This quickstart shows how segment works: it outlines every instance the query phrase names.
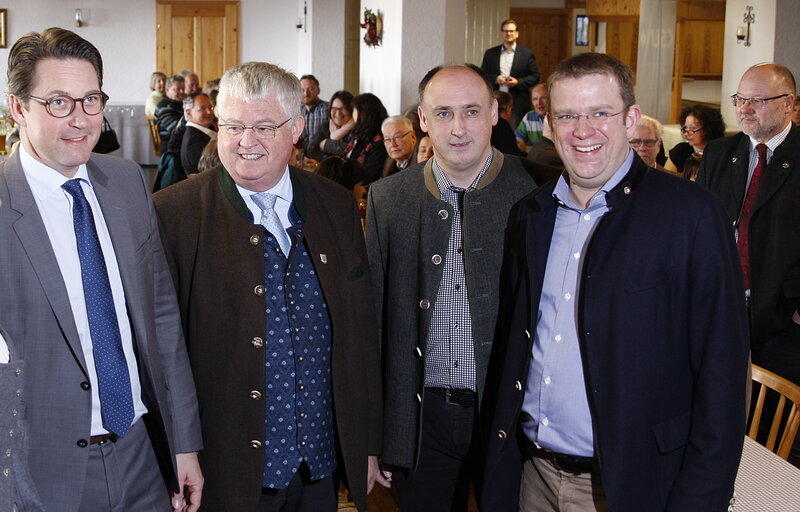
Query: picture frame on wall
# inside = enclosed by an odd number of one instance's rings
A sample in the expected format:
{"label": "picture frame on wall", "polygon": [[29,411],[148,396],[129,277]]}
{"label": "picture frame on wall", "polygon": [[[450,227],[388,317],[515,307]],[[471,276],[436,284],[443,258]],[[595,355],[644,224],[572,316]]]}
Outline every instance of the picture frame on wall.
{"label": "picture frame on wall", "polygon": [[575,46],[589,46],[588,36],[589,38],[589,17],[585,15],[577,15],[575,25],[576,29],[575,38]]}
{"label": "picture frame on wall", "polygon": [[0,9],[0,48],[7,48],[7,9]]}

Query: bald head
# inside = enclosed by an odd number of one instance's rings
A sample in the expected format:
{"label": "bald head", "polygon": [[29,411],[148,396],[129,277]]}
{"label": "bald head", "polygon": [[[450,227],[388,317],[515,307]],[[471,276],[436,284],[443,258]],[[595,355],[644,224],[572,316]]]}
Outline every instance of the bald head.
{"label": "bald head", "polygon": [[791,120],[794,105],[796,84],[793,75],[785,66],[774,63],[763,63],[751,67],[742,76],[735,96],[739,98],[735,107],[738,124],[743,132],[759,142],[765,142],[779,133],[788,125]]}

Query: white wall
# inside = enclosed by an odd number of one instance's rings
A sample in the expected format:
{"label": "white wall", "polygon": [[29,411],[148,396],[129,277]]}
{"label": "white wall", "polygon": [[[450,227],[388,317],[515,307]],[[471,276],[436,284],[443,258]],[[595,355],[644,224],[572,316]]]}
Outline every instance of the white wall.
{"label": "white wall", "polygon": [[[749,0],[727,0],[725,21],[724,42],[723,77],[720,98],[722,116],[729,128],[734,128],[736,124],[735,111],[729,100],[729,96],[736,92],[739,81],[746,69],[755,64],[774,60],[774,53],[776,18],[776,0],[760,0],[756,2]],[[751,26],[751,46],[747,47],[742,43],[736,43],[736,27],[745,25],[742,21],[746,5],[754,5],[755,22]]]}

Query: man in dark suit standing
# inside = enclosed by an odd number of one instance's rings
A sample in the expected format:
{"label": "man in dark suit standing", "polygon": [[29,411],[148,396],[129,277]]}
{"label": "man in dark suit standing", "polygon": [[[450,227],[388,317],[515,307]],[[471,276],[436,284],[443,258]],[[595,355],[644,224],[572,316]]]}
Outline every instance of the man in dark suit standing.
{"label": "man in dark suit standing", "polygon": [[206,449],[200,454],[206,477],[204,504],[208,510],[276,511],[288,510],[313,512],[336,509],[335,470],[345,474],[358,510],[366,511],[367,494],[377,478],[384,486],[389,483],[378,474],[377,457],[381,448],[381,393],[377,338],[365,246],[359,213],[351,193],[333,182],[288,165],[293,147],[303,133],[304,119],[297,107],[301,100],[300,84],[295,76],[272,64],[251,62],[228,69],[221,80],[216,112],[219,121],[218,150],[222,166],[163,190],[155,196],[167,256],[178,294],[189,354],[197,385]]}
{"label": "man in dark suit standing", "polygon": [[29,33],[16,42],[9,54],[7,89],[11,114],[21,128],[21,145],[0,172],[0,305],[5,327],[25,362],[22,392],[27,408],[30,471],[45,509],[63,511],[143,511],[198,510],[203,483],[196,452],[202,448],[197,401],[181,328],[178,308],[159,237],[156,216],[142,170],[132,162],[91,153],[101,130],[106,95],[102,91],[102,59],[95,46],[72,32],[53,27],[41,33]]}
{"label": "man in dark suit standing", "polygon": [[[730,222],[735,226],[739,252],[745,278],[744,291],[749,308],[752,361],[800,385],[800,249],[800,202],[800,129],[792,124],[796,85],[794,77],[784,65],[765,63],[751,67],[742,76],[737,91],[731,98],[742,133],[714,141],[706,148],[697,181],[716,194],[724,205]],[[797,442],[789,461],[800,466],[800,442]]]}
{"label": "man in dark suit standing", "polygon": [[624,63],[606,54],[584,53],[563,61],[549,79],[550,103],[548,116],[557,148],[567,173],[521,201],[509,225],[509,266],[496,343],[505,349],[488,449],[483,511],[705,511],[726,509],[731,499],[744,436],[748,349],[741,275],[730,226],[717,199],[696,185],[646,166],[628,144],[641,114],[633,93],[633,73]]}
{"label": "man in dark suit standing", "polygon": [[493,85],[494,89],[511,93],[513,100],[513,114],[510,122],[512,127],[516,127],[520,121],[531,108],[531,104],[529,96],[529,88],[538,83],[540,76],[533,51],[517,44],[519,33],[516,22],[511,19],[501,22],[501,32],[503,39],[503,44],[486,50],[482,62],[481,67]]}

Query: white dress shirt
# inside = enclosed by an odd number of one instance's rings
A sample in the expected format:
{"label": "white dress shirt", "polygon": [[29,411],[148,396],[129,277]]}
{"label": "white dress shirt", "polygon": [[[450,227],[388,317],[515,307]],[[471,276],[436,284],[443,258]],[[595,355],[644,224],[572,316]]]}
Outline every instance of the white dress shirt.
{"label": "white dress shirt", "polygon": [[[293,199],[293,191],[289,174],[288,165],[282,177],[276,185],[270,189],[263,192],[267,192],[277,196],[274,208],[284,230],[291,226],[289,218],[289,209]],[[259,225],[261,217],[261,209],[253,200],[251,196],[260,192],[249,190],[236,184],[236,187],[253,217],[253,222]]]}
{"label": "white dress shirt", "polygon": [[[73,223],[72,196],[61,187],[69,178],[31,157],[23,145],[19,145],[20,159],[25,176],[30,187],[53,249],[68,296],[79,337],[91,387],[92,401],[91,435],[100,435],[108,433],[102,424],[97,375],[95,367],[79,257]],[[128,318],[124,291],[114,249],[108,229],[88,175],[86,165],[82,164],[73,178],[81,179],[82,189],[91,207],[108,274],[121,336],[123,350],[126,360],[130,377],[135,415],[132,425],[147,411],[141,399],[141,389],[133,344],[130,322]]]}

